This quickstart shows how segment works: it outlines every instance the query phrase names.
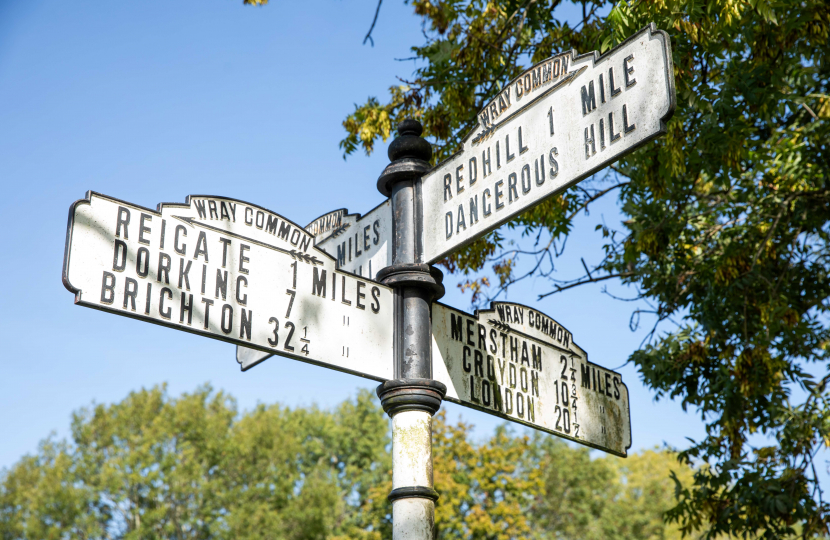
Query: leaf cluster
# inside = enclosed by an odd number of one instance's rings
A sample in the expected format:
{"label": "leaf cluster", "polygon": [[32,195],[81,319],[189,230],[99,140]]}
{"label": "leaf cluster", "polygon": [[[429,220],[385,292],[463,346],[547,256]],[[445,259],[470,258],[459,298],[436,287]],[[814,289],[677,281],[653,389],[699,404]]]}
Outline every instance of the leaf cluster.
{"label": "leaf cluster", "polygon": [[[348,539],[378,540],[391,537],[391,506],[386,497],[391,488],[389,423],[375,398],[366,391],[328,411],[313,407],[290,409],[272,404],[239,415],[232,397],[205,387],[173,399],[162,387],[133,393],[117,404],[94,406],[74,414],[71,442],[46,440],[35,455],[26,456],[0,476],[0,540],[89,539]],[[576,449],[550,436],[518,436],[503,426],[488,440],[474,442],[471,424],[447,422],[443,412],[435,418],[433,428],[435,485],[441,496],[436,507],[436,539],[604,539],[612,536],[626,540],[681,537],[677,528],[663,523],[662,513],[671,507],[674,492],[669,475],[689,482],[693,471],[668,451],[646,451],[625,459],[592,459],[586,449]]]}
{"label": "leaf cluster", "polygon": [[[823,0],[643,0],[615,3],[587,0],[570,5],[582,11],[582,19],[573,25],[557,19],[559,1],[420,1],[411,2],[424,26],[425,44],[412,48],[418,63],[410,80],[394,89],[388,101],[369,100],[345,120],[347,153],[390,135],[360,119],[382,111],[391,124],[406,116],[421,118],[441,160],[455,151],[462,136],[475,125],[477,109],[526,66],[561,50],[605,51],[652,21],[671,36],[678,106],[664,137],[624,158],[608,170],[526,212],[506,227],[520,230],[526,243],[518,247],[503,244],[501,233],[491,234],[446,259],[444,266],[469,276],[463,285],[479,303],[494,298],[521,279],[534,275],[549,278],[550,287],[540,298],[586,284],[615,279],[629,286],[643,306],[632,313],[633,328],[644,313],[655,322],[643,346],[629,357],[657,397],[674,397],[699,414],[708,429],[705,439],[692,442],[682,456],[690,462],[708,465],[697,469],[693,483],[679,488],[680,501],[671,514],[685,533],[770,537],[827,534],[830,512],[819,485],[814,458],[828,440],[827,366],[830,332],[828,325],[830,180],[830,64],[830,4]],[[623,225],[596,224],[606,243],[582,276],[563,280],[554,275],[553,259],[563,256],[573,217],[606,197],[617,197]],[[528,273],[515,276],[521,257],[532,260]],[[498,282],[490,286],[489,273],[496,274]]]}

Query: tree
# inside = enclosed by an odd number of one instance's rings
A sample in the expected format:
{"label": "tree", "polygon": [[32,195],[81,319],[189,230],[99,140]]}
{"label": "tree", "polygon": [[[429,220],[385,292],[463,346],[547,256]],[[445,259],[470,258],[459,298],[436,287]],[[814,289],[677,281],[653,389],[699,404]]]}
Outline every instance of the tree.
{"label": "tree", "polygon": [[[391,489],[390,426],[375,397],[364,391],[330,411],[261,405],[249,413],[239,414],[232,398],[207,387],[172,399],[162,387],[132,393],[120,403],[83,409],[74,415],[71,442],[46,440],[35,455],[25,457],[0,476],[0,540],[83,538],[92,539],[353,539],[378,540],[391,537],[391,506],[386,497]],[[609,538],[611,532],[624,539],[679,538],[678,532],[662,525],[662,513],[668,508],[672,487],[665,479],[672,468],[682,479],[691,475],[691,470],[677,465],[674,455],[665,451],[635,454],[628,460],[590,458],[586,449],[575,449],[549,436],[517,436],[503,425],[489,440],[473,444],[470,424],[447,422],[443,412],[435,420],[435,482],[441,494],[436,511],[436,537],[451,539]]]}
{"label": "tree", "polygon": [[[371,97],[344,120],[343,153],[372,152],[378,140],[387,140],[397,122],[407,117],[419,118],[435,148],[436,163],[455,152],[462,137],[477,124],[476,114],[485,102],[528,66],[562,50],[605,51],[651,21],[671,35],[678,105],[665,137],[633,153],[607,170],[530,210],[506,226],[521,231],[526,244],[514,249],[504,242],[504,231],[495,231],[441,262],[447,269],[467,275],[474,302],[492,299],[521,279],[535,274],[550,278],[550,289],[540,292],[539,299],[579,286],[615,278],[654,309],[635,308],[632,321],[647,313],[655,319],[647,342],[629,357],[657,398],[678,397],[706,423],[707,435],[681,452],[681,459],[699,464],[693,480],[678,486],[679,500],[670,514],[684,532],[703,531],[711,538],[721,535],[780,537],[797,532],[805,536],[828,533],[830,510],[818,482],[813,457],[830,440],[826,364],[830,350],[828,252],[830,110],[828,48],[830,5],[826,0],[782,0],[626,1],[583,0],[574,4],[583,14],[577,25],[559,20],[553,15],[561,0],[516,1],[454,0],[412,0],[415,13],[423,22],[425,42],[412,48],[417,68],[382,101]],[[607,197],[616,197],[625,221],[619,228],[597,223],[606,245],[584,276],[569,280],[557,279],[550,262],[563,255],[574,215]],[[533,260],[528,273],[515,273],[522,256]],[[494,272],[499,282],[489,288],[488,273]]]}

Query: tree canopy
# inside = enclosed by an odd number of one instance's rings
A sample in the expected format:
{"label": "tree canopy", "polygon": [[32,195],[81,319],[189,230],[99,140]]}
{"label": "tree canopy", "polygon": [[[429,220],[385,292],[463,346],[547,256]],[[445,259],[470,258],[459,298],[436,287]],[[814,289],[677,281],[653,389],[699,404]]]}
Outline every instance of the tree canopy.
{"label": "tree canopy", "polygon": [[[683,449],[681,459],[699,464],[692,482],[681,482],[678,500],[669,515],[685,532],[702,531],[712,538],[721,535],[780,537],[798,532],[806,536],[828,533],[830,508],[823,498],[813,458],[830,440],[827,361],[830,350],[828,252],[830,107],[828,49],[830,5],[826,0],[707,0],[563,1],[411,0],[415,15],[422,20],[425,41],[412,47],[415,70],[404,74],[383,99],[369,98],[344,119],[345,136],[340,145],[346,156],[360,149],[370,154],[406,116],[421,119],[438,163],[456,151],[462,137],[475,127],[480,107],[528,66],[562,51],[606,51],[652,21],[671,36],[678,104],[665,136],[622,159],[607,170],[530,210],[505,227],[519,230],[526,241],[517,248],[506,243],[504,229],[493,232],[441,262],[448,270],[464,274],[475,301],[486,301],[531,274],[550,279],[539,298],[591,283],[616,279],[652,309],[636,308],[632,316],[651,315],[655,324],[646,342],[629,357],[657,398],[670,396],[697,413],[706,425],[706,436]],[[596,223],[605,244],[581,277],[558,276],[551,261],[568,255],[565,244],[575,215],[612,196],[624,218],[620,225]],[[581,13],[577,21],[560,19],[562,8]],[[518,272],[520,260],[531,260],[529,272]]]}
{"label": "tree canopy", "polygon": [[[74,414],[69,441],[45,440],[36,454],[26,456],[0,475],[0,540],[96,539],[358,539],[377,540],[391,537],[391,504],[385,499],[391,488],[390,426],[375,397],[366,391],[330,410],[262,405],[241,415],[231,397],[206,387],[174,399],[159,387],[132,393],[119,403],[89,407]],[[591,459],[586,448],[574,448],[551,436],[519,436],[503,426],[489,439],[475,443],[471,424],[448,422],[442,412],[436,419],[434,435],[434,475],[441,494],[436,511],[436,537],[451,539],[608,539],[636,540],[681,538],[678,528],[663,524],[662,513],[672,505],[674,489],[666,480],[670,473],[689,480],[693,471],[677,463],[675,455],[667,451],[644,451],[623,460],[616,458]]]}

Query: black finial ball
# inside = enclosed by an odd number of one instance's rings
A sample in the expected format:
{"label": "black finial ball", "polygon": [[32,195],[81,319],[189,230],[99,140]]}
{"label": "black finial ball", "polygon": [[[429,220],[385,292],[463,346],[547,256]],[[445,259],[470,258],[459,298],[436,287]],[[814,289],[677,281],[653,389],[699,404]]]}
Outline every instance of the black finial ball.
{"label": "black finial ball", "polygon": [[388,149],[388,156],[391,162],[403,158],[412,158],[421,160],[428,162],[432,156],[432,149],[430,143],[419,136],[424,132],[421,123],[413,119],[404,119],[398,126],[398,136],[393,140]]}
{"label": "black finial ball", "polygon": [[410,135],[419,136],[423,133],[423,128],[420,122],[416,120],[412,119],[406,119],[399,123],[397,130],[399,135]]}

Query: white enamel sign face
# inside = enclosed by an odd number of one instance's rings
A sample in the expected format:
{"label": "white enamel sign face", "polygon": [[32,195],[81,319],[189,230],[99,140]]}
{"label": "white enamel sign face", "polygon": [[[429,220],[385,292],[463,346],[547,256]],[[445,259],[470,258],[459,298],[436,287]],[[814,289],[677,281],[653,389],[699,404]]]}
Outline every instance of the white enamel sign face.
{"label": "white enamel sign face", "polygon": [[314,238],[305,229],[266,209],[240,201],[218,197],[190,196],[186,204],[163,204],[155,211],[91,192],[86,199],[76,202],[70,209],[63,277],[65,287],[75,294],[75,303],[241,345],[266,354],[241,354],[243,371],[273,353],[382,381],[392,377],[393,333],[393,292],[383,285],[337,270],[334,259],[314,245]]}
{"label": "white enamel sign face", "polygon": [[323,250],[336,259],[337,268],[373,280],[379,270],[392,264],[391,225],[391,204],[388,200],[364,215],[350,214],[344,209],[334,211],[318,218],[306,227],[307,231],[315,237],[317,247]]}
{"label": "white enamel sign face", "polygon": [[[351,273],[358,276],[374,279],[379,270],[392,264],[391,225],[391,204],[388,200],[363,216],[348,213],[347,209],[339,209],[320,216],[305,227],[306,231],[314,237],[316,247],[324,251],[334,258],[338,270]],[[237,349],[237,360],[243,365],[254,365],[270,357],[272,353],[246,347],[240,345]]]}
{"label": "white enamel sign face", "polygon": [[575,50],[541,62],[507,85],[479,114],[480,126],[464,139],[461,151],[437,166],[422,178],[425,263],[435,262],[542,201],[605,167],[635,149],[665,132],[665,123],[674,111],[675,95],[669,36],[651,25],[601,57],[596,53],[577,56]]}
{"label": "white enamel sign face", "polygon": [[620,374],[588,362],[587,354],[573,342],[571,333],[549,317],[526,306],[509,303],[494,303],[489,310],[478,311],[475,317],[435,302],[432,307],[433,357],[433,376],[448,387],[446,399],[620,456],[625,456],[631,445],[631,435],[628,391]]}

